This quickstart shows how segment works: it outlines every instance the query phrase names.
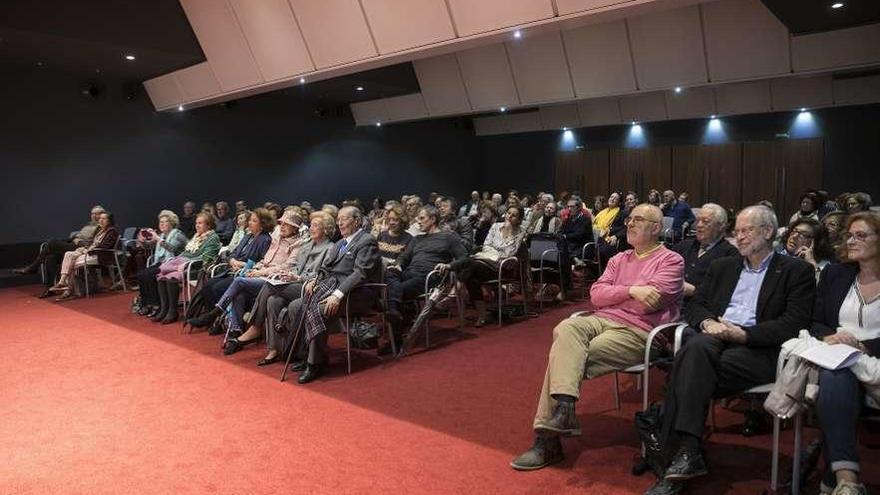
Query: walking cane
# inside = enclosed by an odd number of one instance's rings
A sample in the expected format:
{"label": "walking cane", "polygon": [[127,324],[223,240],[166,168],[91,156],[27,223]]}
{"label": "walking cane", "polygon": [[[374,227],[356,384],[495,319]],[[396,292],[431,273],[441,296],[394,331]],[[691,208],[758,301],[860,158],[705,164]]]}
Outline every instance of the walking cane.
{"label": "walking cane", "polygon": [[318,277],[314,280],[314,284],[311,292],[307,296],[307,298],[301,309],[301,314],[298,323],[297,323],[295,332],[288,351],[286,360],[280,381],[285,381],[288,370],[303,326],[307,310],[311,303],[318,285],[320,277]]}

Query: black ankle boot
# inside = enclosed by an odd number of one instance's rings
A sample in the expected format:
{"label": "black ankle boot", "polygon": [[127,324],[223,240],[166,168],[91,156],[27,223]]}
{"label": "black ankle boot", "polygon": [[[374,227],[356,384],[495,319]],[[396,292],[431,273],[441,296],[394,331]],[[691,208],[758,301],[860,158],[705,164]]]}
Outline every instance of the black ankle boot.
{"label": "black ankle boot", "polygon": [[180,284],[175,282],[167,282],[167,292],[168,308],[166,313],[162,320],[162,325],[176,322],[179,318],[177,306],[180,290]]}
{"label": "black ankle boot", "polygon": [[222,314],[222,309],[215,307],[212,310],[198,317],[187,320],[187,323],[196,328],[200,328],[205,327],[213,323],[214,320]]}
{"label": "black ankle boot", "polygon": [[154,322],[158,322],[163,319],[168,310],[167,283],[163,281],[157,281],[157,289],[159,297],[160,303],[159,308],[151,317],[150,315],[150,320]]}

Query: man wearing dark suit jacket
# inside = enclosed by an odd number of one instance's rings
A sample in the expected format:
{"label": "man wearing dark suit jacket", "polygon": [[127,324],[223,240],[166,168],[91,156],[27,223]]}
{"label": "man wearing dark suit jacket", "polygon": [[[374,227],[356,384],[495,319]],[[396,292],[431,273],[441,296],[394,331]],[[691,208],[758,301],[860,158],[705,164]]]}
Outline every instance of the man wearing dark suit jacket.
{"label": "man wearing dark suit jacket", "polygon": [[774,381],[777,357],[782,343],[797,336],[798,331],[809,326],[815,290],[814,271],[810,265],[797,258],[775,255],[772,249],[772,242],[778,226],[775,214],[765,206],[751,206],[742,210],[737,217],[735,233],[740,256],[717,259],[711,264],[706,279],[693,296],[686,319],[690,326],[701,331],[687,342],[676,356],[664,405],[662,438],[665,457],[670,459],[663,478],[646,493],[652,495],[680,494],[686,480],[708,474],[701,452],[700,443],[711,400],[736,394],[755,386]]}
{"label": "man wearing dark suit jacket", "polygon": [[[364,216],[358,208],[349,206],[341,209],[337,216],[337,224],[341,238],[335,245],[333,252],[328,255],[317,276],[318,283],[313,279],[305,283],[305,300],[318,299],[314,302],[320,305],[325,327],[337,318],[343,298],[350,295],[349,308],[354,313],[371,307],[376,302],[376,294],[371,291],[352,291],[364,282],[376,282],[380,280],[382,267],[376,240],[362,226]],[[300,334],[300,342],[307,342],[308,354],[305,362],[295,364],[293,370],[301,372],[298,378],[300,384],[308,383],[318,378],[327,359],[326,354],[327,332],[322,328],[314,328],[314,324],[321,325],[310,317],[302,299],[296,299],[288,305],[288,323],[290,331],[295,332],[301,318],[305,318]]]}

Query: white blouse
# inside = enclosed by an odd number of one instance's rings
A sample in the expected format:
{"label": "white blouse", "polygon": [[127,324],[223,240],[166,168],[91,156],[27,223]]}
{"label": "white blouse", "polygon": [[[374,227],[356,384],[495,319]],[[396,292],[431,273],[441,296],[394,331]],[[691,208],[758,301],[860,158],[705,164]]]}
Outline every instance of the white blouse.
{"label": "white blouse", "polygon": [[854,281],[839,311],[839,328],[848,331],[861,341],[872,339],[880,337],[880,294],[869,301],[864,300],[858,289],[858,282]]}

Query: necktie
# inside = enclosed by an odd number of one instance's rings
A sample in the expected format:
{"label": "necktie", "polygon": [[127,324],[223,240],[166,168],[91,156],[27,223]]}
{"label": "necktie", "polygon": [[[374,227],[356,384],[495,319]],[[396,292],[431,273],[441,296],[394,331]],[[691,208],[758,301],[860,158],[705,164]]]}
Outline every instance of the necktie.
{"label": "necktie", "polygon": [[344,239],[340,242],[339,249],[339,256],[343,255],[346,252],[348,241]]}

